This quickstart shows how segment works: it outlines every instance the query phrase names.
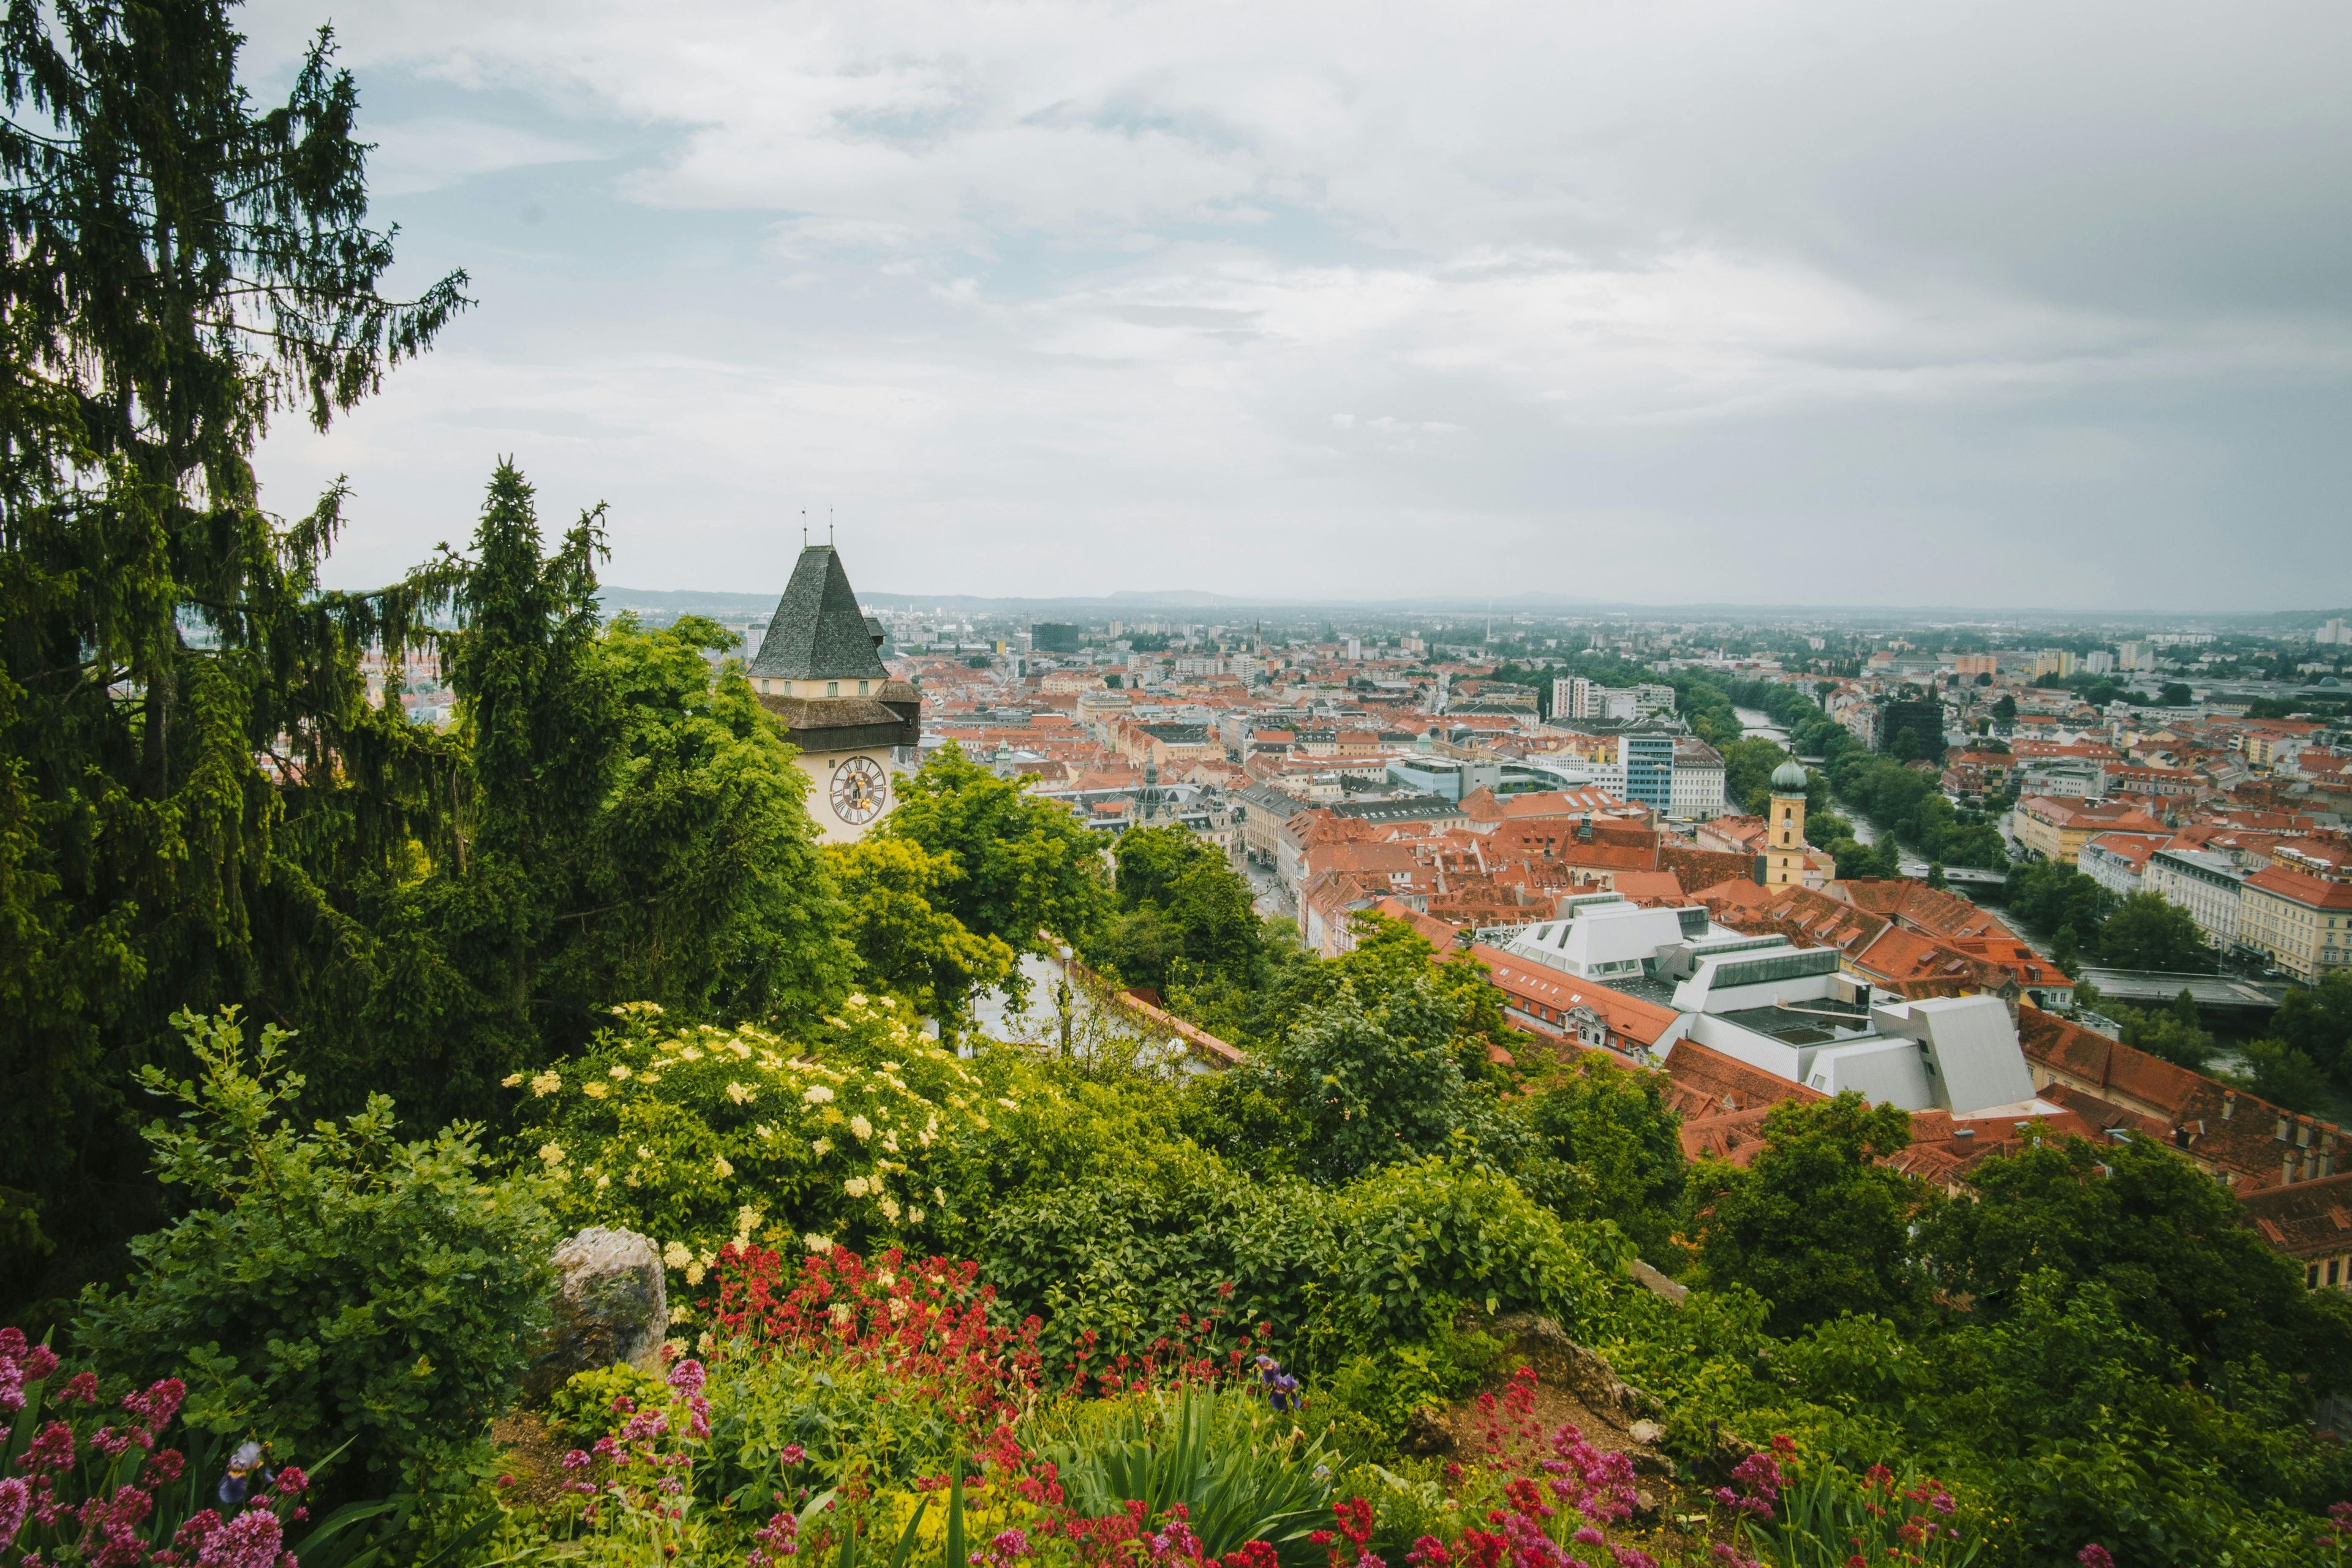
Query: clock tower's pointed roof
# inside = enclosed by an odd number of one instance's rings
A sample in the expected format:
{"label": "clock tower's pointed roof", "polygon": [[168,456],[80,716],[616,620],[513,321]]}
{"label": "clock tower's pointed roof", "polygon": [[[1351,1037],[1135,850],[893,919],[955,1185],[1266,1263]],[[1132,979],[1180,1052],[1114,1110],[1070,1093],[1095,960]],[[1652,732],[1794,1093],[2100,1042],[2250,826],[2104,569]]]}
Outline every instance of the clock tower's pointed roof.
{"label": "clock tower's pointed roof", "polygon": [[877,653],[879,639],[863,615],[834,546],[811,544],[803,548],[763,639],[747,671],[751,676],[795,680],[887,679],[888,673]]}

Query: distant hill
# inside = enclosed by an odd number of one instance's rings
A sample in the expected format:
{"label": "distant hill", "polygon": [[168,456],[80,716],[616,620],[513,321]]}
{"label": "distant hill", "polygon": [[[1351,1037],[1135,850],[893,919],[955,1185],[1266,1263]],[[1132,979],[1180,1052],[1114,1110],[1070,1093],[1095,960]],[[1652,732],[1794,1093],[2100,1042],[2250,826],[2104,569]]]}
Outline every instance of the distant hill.
{"label": "distant hill", "polygon": [[[861,590],[858,596],[869,608],[898,607],[1045,616],[1094,614],[1129,614],[1153,609],[1214,611],[1231,617],[1245,611],[1315,611],[1380,615],[1563,614],[1572,616],[1620,615],[1633,618],[1720,617],[1894,622],[1920,617],[2012,620],[2105,630],[2113,635],[2193,624],[2219,629],[2272,633],[2315,628],[2335,616],[2352,618],[2352,609],[2249,612],[2014,610],[1996,607],[1738,604],[1717,601],[1675,604],[1605,601],[1536,592],[1475,599],[1441,595],[1425,599],[1316,600],[1274,595],[1252,598],[1192,590],[1123,590],[1102,595],[1030,597]],[[782,585],[772,593],[747,593],[704,589],[650,590],[617,585],[600,588],[600,604],[608,615],[628,610],[667,618],[691,613],[734,620],[772,614]]]}
{"label": "distant hill", "polygon": [[631,609],[670,616],[698,613],[731,618],[773,614],[782,591],[761,594],[694,589],[661,591],[603,585],[598,594],[600,606],[607,615]]}

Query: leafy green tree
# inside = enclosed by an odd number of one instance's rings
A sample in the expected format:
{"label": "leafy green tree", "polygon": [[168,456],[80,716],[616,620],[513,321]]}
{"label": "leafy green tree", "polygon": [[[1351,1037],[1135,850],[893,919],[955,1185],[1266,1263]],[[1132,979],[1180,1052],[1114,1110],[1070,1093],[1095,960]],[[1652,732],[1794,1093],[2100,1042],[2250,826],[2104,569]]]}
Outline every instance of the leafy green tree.
{"label": "leafy green tree", "polygon": [[2032,931],[2053,934],[2062,927],[2072,927],[2079,942],[2094,943],[2115,902],[2113,894],[2085,874],[2057,861],[2042,861],[2011,868],[2003,893],[2009,910]]}
{"label": "leafy green tree", "polygon": [[1150,989],[1164,996],[1185,966],[1184,934],[1174,921],[1157,905],[1148,904],[1109,917],[1087,956],[1126,984]]}
{"label": "leafy green tree", "polygon": [[2179,682],[2167,682],[2160,685],[2158,700],[2159,706],[2175,708],[2189,706],[2195,701],[2193,692],[2186,684]]}
{"label": "leafy green tree", "polygon": [[2352,972],[2339,970],[2326,975],[2315,987],[2291,987],[2270,1023],[2269,1032],[2276,1038],[2307,1057],[2339,1083],[2352,1081]]}
{"label": "leafy green tree", "polygon": [[2212,1036],[2203,1028],[2194,996],[2184,990],[2162,1011],[2119,1007],[2115,1010],[2121,1027],[2121,1042],[2191,1070],[2202,1070],[2219,1048]]}
{"label": "leafy green tree", "polygon": [[2013,696],[2006,693],[1993,702],[1991,712],[1996,723],[2013,723],[2017,717],[2017,704]]}
{"label": "leafy green tree", "polygon": [[1664,1257],[1687,1180],[1679,1135],[1681,1118],[1664,1103],[1657,1075],[1621,1069],[1600,1053],[1589,1053],[1533,1100],[1528,1121],[1552,1154],[1591,1177],[1593,1216],[1612,1219],[1647,1257]]}
{"label": "leafy green tree", "polygon": [[1305,1138],[1298,1168],[1320,1181],[1346,1181],[1382,1164],[1445,1151],[1473,1118],[1473,1106],[1456,1051],[1465,1009],[1425,970],[1417,976],[1373,988],[1345,978],[1328,1002],[1307,1012],[1267,1057],[1267,1068],[1298,1118]]}
{"label": "leafy green tree", "polygon": [[305,1024],[302,1062],[325,1109],[351,1108],[383,1088],[436,1120],[496,1114],[503,1077],[582,1047],[620,1001],[653,1001],[685,1019],[771,1019],[829,1005],[848,984],[847,920],[816,847],[802,775],[778,722],[760,707],[738,665],[710,665],[730,636],[698,617],[653,631],[626,617],[600,631],[595,605],[596,513],[586,514],[547,551],[528,481],[504,463],[491,479],[470,558],[450,557],[457,629],[447,636],[447,669],[460,716],[446,741],[443,808],[421,820],[432,834],[430,859],[351,869],[334,916],[294,926],[266,974],[258,997]]}
{"label": "leafy green tree", "polygon": [[614,1000],[653,1000],[687,1017],[739,1020],[788,1017],[827,1007],[843,991],[849,961],[843,920],[805,803],[810,785],[782,728],[760,704],[738,661],[714,662],[740,638],[699,616],[653,630],[624,614],[597,639],[593,668],[614,715],[605,795],[592,807],[584,858],[555,920],[578,931],[552,965],[548,992],[592,1012]]}
{"label": "leafy green tree", "polygon": [[1003,940],[972,933],[932,901],[937,889],[955,876],[951,858],[929,853],[909,840],[871,834],[857,843],[829,847],[825,852],[846,907],[851,942],[871,983],[907,998],[918,1010],[940,1020],[946,1034],[960,1033],[975,994],[1003,984],[1015,969],[1019,958]]}
{"label": "leafy green tree", "polygon": [[1720,1161],[1702,1161],[1691,1168],[1683,1230],[1695,1246],[1702,1281],[1711,1286],[1743,1285],[1770,1300],[1773,1331],[1790,1332],[1843,1312],[1874,1313],[1906,1326],[1925,1320],[1930,1280],[1916,1256],[1911,1233],[1936,1210],[1937,1194],[1923,1183],[1880,1163],[1910,1143],[1909,1114],[1895,1105],[1871,1106],[1851,1090],[1829,1101],[1788,1101],[1773,1106],[1763,1121],[1764,1147],[1746,1170]]}
{"label": "leafy green tree", "polygon": [[1725,760],[1725,797],[1747,814],[1760,814],[1769,803],[1770,773],[1788,759],[1789,752],[1777,742],[1759,737],[1733,740],[1720,748]]}
{"label": "leafy green tree", "polygon": [[2214,966],[2211,946],[2189,912],[2154,893],[2142,892],[2127,896],[2118,903],[2100,926],[2098,950],[2105,963],[2124,969],[2182,972],[2210,972]]}
{"label": "leafy green tree", "polygon": [[[289,922],[334,926],[343,912],[320,886],[325,861],[410,860],[439,750],[365,705],[357,657],[370,644],[403,651],[421,635],[431,580],[362,595],[319,593],[317,569],[342,520],[340,489],[290,526],[262,511],[249,457],[271,414],[294,409],[320,428],[376,388],[385,369],[425,350],[466,302],[457,273],[404,301],[380,291],[393,260],[392,235],[365,226],[364,144],[352,134],[358,92],[320,32],[277,107],[257,107],[236,79],[241,41],[224,4],[134,5],[120,0],[22,0],[0,25],[1,353],[9,394],[0,404],[0,1185],[22,1193],[33,1251],[57,1242],[60,1286],[87,1269],[147,1203],[122,1068],[173,1048],[166,1012],[246,994]],[[0,1260],[11,1298],[38,1278],[29,1257]]]}
{"label": "leafy green tree", "polygon": [[[1111,943],[1126,955],[1119,971],[1129,981],[1165,989],[1172,978],[1217,977],[1246,985],[1256,982],[1263,942],[1262,928],[1247,882],[1234,871],[1217,848],[1182,827],[1133,829],[1122,836],[1115,848],[1118,870],[1115,894],[1122,925],[1134,922],[1143,929]],[[1173,961],[1181,958],[1191,966],[1191,974],[1177,975]]]}
{"label": "leafy green tree", "polygon": [[1979,1163],[1970,1174],[1970,1194],[1929,1216],[1921,1238],[1948,1295],[1969,1300],[1972,1321],[1997,1321],[2020,1307],[2023,1291],[2037,1271],[2054,1270],[2070,1281],[2095,1282],[2111,1293],[2126,1319],[2174,1351],[2191,1357],[2209,1381],[2226,1366],[2260,1362],[2274,1371],[2306,1378],[2314,1394],[2338,1389],[2352,1373],[2352,1301],[2305,1289],[2301,1266],[2277,1254],[2244,1223],[2237,1198],[2180,1155],[2147,1138],[2099,1143],[2067,1138],[2044,1140]]}
{"label": "leafy green tree", "polygon": [[937,891],[938,905],[976,935],[994,937],[1018,952],[1043,952],[1042,930],[1082,946],[1096,933],[1108,904],[1098,839],[1063,806],[1030,795],[1026,780],[1003,780],[967,760],[951,742],[926,759],[920,770],[899,784],[899,804],[878,832],[907,839],[931,854],[951,856],[955,872]]}
{"label": "leafy green tree", "polygon": [[255,1434],[277,1440],[285,1458],[316,1465],[346,1442],[351,1446],[323,1484],[341,1499],[444,1484],[478,1455],[492,1418],[510,1407],[546,1321],[554,1230],[534,1178],[493,1176],[468,1126],[449,1127],[429,1142],[399,1142],[391,1101],[378,1095],[354,1117],[299,1131],[292,1116],[304,1079],[285,1068],[285,1031],[265,1027],[250,1054],[233,1008],[210,1018],[177,1015],[198,1077],[175,1084],[152,1064],[141,1072],[142,1088],[183,1108],[143,1129],[161,1180],[185,1194],[187,1213],[131,1244],[132,1276],[120,1292],[94,1286],[83,1295],[75,1333],[106,1367],[141,1379],[182,1374],[190,1386],[186,1420],[233,1441]]}
{"label": "leafy green tree", "polygon": [[2237,1047],[2246,1066],[2231,1077],[2259,1097],[2289,1110],[2306,1113],[2326,1111],[2330,1099],[2330,1081],[2326,1072],[2303,1051],[2275,1039],[2256,1039]]}

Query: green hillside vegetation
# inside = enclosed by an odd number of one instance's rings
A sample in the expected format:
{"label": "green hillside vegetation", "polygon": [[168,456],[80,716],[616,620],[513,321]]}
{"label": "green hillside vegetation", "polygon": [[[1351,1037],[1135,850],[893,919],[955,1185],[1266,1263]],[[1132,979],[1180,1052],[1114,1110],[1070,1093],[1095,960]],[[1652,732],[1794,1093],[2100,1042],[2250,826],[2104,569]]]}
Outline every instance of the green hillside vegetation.
{"label": "green hillside vegetation", "polygon": [[[513,465],[495,465],[465,545],[367,595],[318,585],[347,496],[290,521],[262,510],[248,461],[267,415],[294,408],[323,426],[431,342],[464,301],[460,274],[404,302],[380,297],[392,237],[368,230],[355,89],[321,36],[282,107],[247,98],[225,10],[58,0],[2,29],[10,382],[0,509],[0,1564],[231,1568],[856,1563],[1328,1568],[1869,1563],[2199,1565],[2343,1561],[2347,1458],[2313,1418],[2352,1387],[2352,1304],[2259,1244],[2224,1190],[2155,1143],[2030,1146],[1954,1197],[1889,1167],[1908,1123],[1853,1099],[1773,1109],[1752,1165],[1687,1161],[1656,1078],[1518,1036],[1479,965],[1376,920],[1334,961],[1255,919],[1241,879],[1181,833],[1140,831],[1106,847],[1064,811],[943,747],[863,844],[820,849],[789,734],[755,700],[715,624],[597,618],[602,513],[551,532]],[[651,1237],[675,1311],[659,1370],[593,1367],[525,1410],[560,1239],[592,1225]],[[1644,1392],[1676,1483],[1548,1420],[1512,1344],[1547,1318]],[[1244,1046],[1244,1066],[1200,1073],[1024,983],[1022,962],[1064,944]],[[1838,789],[1920,836],[1969,832],[1833,750]],[[408,723],[398,669],[430,648],[446,661],[457,721]],[[2282,1025],[2334,1070],[2343,1022],[2333,993]],[[991,990],[1057,1026],[1008,1043],[974,1024]],[[1432,1454],[1430,1411],[1453,1407],[1485,1436]],[[1690,1287],[1677,1305],[1636,1281],[1642,1259]]]}

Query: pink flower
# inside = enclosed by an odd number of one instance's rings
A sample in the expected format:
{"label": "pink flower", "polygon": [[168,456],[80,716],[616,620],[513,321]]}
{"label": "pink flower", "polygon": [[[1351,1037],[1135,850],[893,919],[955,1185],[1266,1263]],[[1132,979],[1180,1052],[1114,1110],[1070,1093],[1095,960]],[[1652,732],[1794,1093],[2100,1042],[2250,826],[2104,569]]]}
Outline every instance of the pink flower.
{"label": "pink flower", "polygon": [[788,1466],[798,1466],[806,1460],[806,1452],[803,1446],[797,1443],[788,1444],[781,1452],[779,1458],[782,1463]]}
{"label": "pink flower", "polygon": [[217,1510],[207,1509],[189,1517],[179,1528],[173,1538],[173,1546],[183,1552],[200,1545],[212,1532],[220,1528],[222,1521]]}
{"label": "pink flower", "polygon": [[263,1508],[247,1510],[206,1533],[198,1550],[195,1568],[276,1568],[283,1548],[282,1527],[276,1514]]}
{"label": "pink flower", "polygon": [[2106,1549],[2095,1542],[2085,1545],[2077,1552],[2077,1561],[2085,1568],[2114,1568],[2114,1560]]}
{"label": "pink flower", "polygon": [[569,1451],[561,1461],[562,1469],[574,1470],[584,1468],[592,1462],[592,1456],[586,1451],[577,1448]]}
{"label": "pink flower", "polygon": [[96,1405],[99,1395],[97,1380],[94,1373],[85,1371],[73,1375],[59,1391],[57,1397],[59,1403],[77,1403],[86,1405]]}
{"label": "pink flower", "polygon": [[699,1393],[705,1384],[705,1372],[701,1363],[693,1358],[680,1361],[668,1375],[667,1382],[672,1388],[683,1394],[691,1394]]}
{"label": "pink flower", "polygon": [[289,1464],[278,1469],[275,1482],[276,1489],[281,1495],[291,1496],[303,1492],[309,1488],[310,1482],[306,1473],[297,1466]]}
{"label": "pink flower", "polygon": [[185,1396],[185,1385],[179,1379],[158,1380],[142,1394],[126,1394],[121,1402],[122,1407],[139,1418],[149,1435],[159,1435],[175,1415]]}
{"label": "pink flower", "polygon": [[755,1534],[755,1546],[747,1558],[747,1568],[766,1568],[797,1553],[797,1520],[791,1512],[780,1510],[772,1515],[765,1527]]}
{"label": "pink flower", "polygon": [[31,1507],[31,1487],[23,1477],[9,1477],[0,1479],[0,1552],[5,1552],[15,1541]]}
{"label": "pink flower", "polygon": [[76,1458],[76,1446],[72,1431],[63,1421],[51,1420],[35,1437],[18,1462],[19,1468],[37,1475],[44,1471],[63,1470],[71,1467]]}

